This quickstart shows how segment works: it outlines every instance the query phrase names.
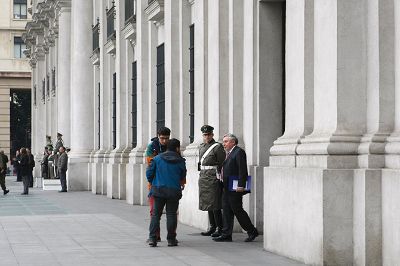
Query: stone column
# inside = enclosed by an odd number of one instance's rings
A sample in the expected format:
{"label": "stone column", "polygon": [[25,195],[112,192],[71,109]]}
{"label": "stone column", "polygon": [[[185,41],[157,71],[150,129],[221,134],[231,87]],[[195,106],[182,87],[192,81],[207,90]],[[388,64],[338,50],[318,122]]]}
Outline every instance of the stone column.
{"label": "stone column", "polygon": [[[400,252],[400,240],[398,236],[400,235],[400,229],[398,225],[400,218],[400,212],[398,203],[400,199],[400,181],[399,177],[400,173],[399,169],[400,167],[400,5],[399,1],[383,1],[394,9],[391,12],[390,8],[384,16],[392,17],[394,12],[394,76],[395,100],[394,115],[395,125],[394,130],[388,139],[385,149],[386,154],[385,159],[385,167],[382,171],[382,252],[382,265],[395,265],[400,264],[400,259],[398,255]],[[386,45],[391,45],[391,43],[387,43]]]}
{"label": "stone column", "polygon": [[299,1],[288,0],[286,3],[286,41],[285,72],[285,122],[284,135],[275,141],[270,151],[271,156],[269,161],[270,165],[277,166],[287,166],[294,167],[296,164],[296,150],[301,139],[312,132],[313,128],[313,108],[314,62],[314,0],[303,0]]}
{"label": "stone column", "polygon": [[92,77],[93,73],[90,59],[92,38],[91,23],[92,25],[92,11],[93,1],[86,1],[72,0],[72,28],[73,36],[71,46],[71,114],[71,151],[69,155],[68,178],[68,188],[72,190],[89,190],[89,178],[88,174],[89,160],[89,156],[93,148],[93,110],[93,95],[90,89],[92,86]]}
{"label": "stone column", "polygon": [[57,76],[57,90],[56,94],[57,102],[57,131],[63,134],[63,141],[66,146],[71,146],[71,101],[70,103],[71,91],[70,85],[71,77],[71,4],[71,0],[59,0],[57,3],[59,25],[58,46],[57,52],[58,54],[58,59],[56,72]]}
{"label": "stone column", "polygon": [[144,158],[144,153],[149,140],[148,138],[150,134],[149,127],[153,120],[150,120],[148,108],[150,94],[149,91],[151,87],[149,80],[151,80],[149,70],[150,65],[154,66],[154,59],[150,62],[149,43],[151,30],[150,28],[151,24],[148,20],[147,14],[145,12],[147,5],[147,1],[141,0],[136,2],[136,40],[134,48],[134,56],[137,63],[137,146],[130,152],[129,165],[127,166],[126,189],[126,199],[129,204],[145,204],[145,196],[143,195],[147,189],[145,180],[143,180],[146,166]]}
{"label": "stone column", "polygon": [[172,135],[178,137],[180,129],[179,112],[180,105],[179,102],[181,102],[180,95],[179,81],[180,67],[179,59],[180,59],[179,31],[180,23],[181,23],[179,13],[180,9],[179,7],[181,1],[165,0],[164,14],[165,20],[164,27],[165,39],[164,43],[165,59],[165,125],[171,129]]}
{"label": "stone column", "polygon": [[190,34],[191,16],[191,4],[186,0],[182,0],[184,1],[179,1],[179,41],[178,39],[179,47],[179,64],[178,68],[179,76],[179,97],[180,101],[179,106],[179,133],[177,136],[181,143],[181,147],[186,147],[190,141],[189,137],[190,133],[190,122],[189,115],[190,109],[189,93],[190,83],[189,62],[190,64],[189,55]]}
{"label": "stone column", "polygon": [[264,233],[268,236],[264,241],[264,248],[302,261],[308,264],[325,265],[350,265],[354,263],[354,187],[354,169],[358,167],[358,148],[361,137],[365,132],[366,116],[367,44],[367,16],[366,1],[350,0],[314,0],[314,131],[303,139],[297,149],[296,167],[270,167],[266,168],[264,203]]}
{"label": "stone column", "polygon": [[109,166],[110,168],[108,174],[113,173],[108,176],[108,184],[111,189],[111,191],[106,192],[109,197],[120,199],[125,199],[126,189],[126,164],[129,158],[129,151],[126,150],[128,146],[127,139],[127,131],[128,121],[127,112],[124,111],[128,109],[126,98],[130,97],[128,90],[128,86],[125,81],[128,74],[126,66],[126,40],[122,33],[119,29],[122,29],[125,24],[125,1],[116,1],[116,8],[115,24],[116,32],[116,54],[115,61],[116,83],[116,148],[110,153]]}
{"label": "stone column", "polygon": [[[218,1],[208,0],[208,47],[207,58],[208,62],[207,75],[207,90],[208,112],[207,123],[213,126],[216,140],[219,140],[224,133],[228,132],[229,127],[228,123],[229,121],[229,96],[228,92],[229,86],[229,6],[229,0],[222,0]],[[199,131],[200,126],[194,130]]]}

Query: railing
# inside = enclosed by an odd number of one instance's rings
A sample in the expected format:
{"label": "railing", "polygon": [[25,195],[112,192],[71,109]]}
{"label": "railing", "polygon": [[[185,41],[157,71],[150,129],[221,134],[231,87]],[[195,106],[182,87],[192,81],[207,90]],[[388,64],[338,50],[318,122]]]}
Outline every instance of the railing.
{"label": "railing", "polygon": [[133,0],[125,0],[125,24],[128,24],[130,22],[132,23],[136,21],[135,10],[135,1]]}
{"label": "railing", "polygon": [[92,27],[93,42],[92,46],[93,52],[98,52],[100,50],[99,43],[99,32],[100,28],[99,17],[97,20],[97,24],[93,26]]}
{"label": "railing", "polygon": [[110,9],[106,9],[107,23],[107,40],[111,39],[115,39],[116,33],[114,26],[115,12],[116,12],[115,5],[115,1],[112,2],[112,6]]}

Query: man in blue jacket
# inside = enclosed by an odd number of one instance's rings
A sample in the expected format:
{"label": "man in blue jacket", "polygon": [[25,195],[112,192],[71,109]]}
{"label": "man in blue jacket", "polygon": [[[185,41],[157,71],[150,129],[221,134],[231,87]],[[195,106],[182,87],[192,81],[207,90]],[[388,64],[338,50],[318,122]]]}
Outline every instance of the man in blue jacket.
{"label": "man in blue jacket", "polygon": [[180,198],[182,197],[182,191],[186,182],[186,168],[185,159],[180,156],[180,141],[176,139],[170,139],[167,146],[167,151],[154,157],[146,172],[146,176],[151,186],[151,193],[154,198],[154,211],[152,214],[149,230],[149,245],[153,247],[157,247],[157,239],[156,232],[160,230],[160,218],[164,207],[166,204],[167,227],[168,235],[167,233],[168,246],[177,246],[176,234],[177,220],[177,212]]}

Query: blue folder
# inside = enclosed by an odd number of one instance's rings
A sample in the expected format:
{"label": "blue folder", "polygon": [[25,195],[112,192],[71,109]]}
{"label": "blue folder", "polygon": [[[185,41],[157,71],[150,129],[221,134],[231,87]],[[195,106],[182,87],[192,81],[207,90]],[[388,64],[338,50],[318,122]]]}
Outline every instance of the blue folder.
{"label": "blue folder", "polygon": [[[228,185],[229,191],[236,191],[236,189],[238,185],[239,177],[237,176],[229,176],[228,179],[229,179],[229,183]],[[251,176],[247,176],[246,184],[244,190],[246,192],[250,193],[251,191]]]}

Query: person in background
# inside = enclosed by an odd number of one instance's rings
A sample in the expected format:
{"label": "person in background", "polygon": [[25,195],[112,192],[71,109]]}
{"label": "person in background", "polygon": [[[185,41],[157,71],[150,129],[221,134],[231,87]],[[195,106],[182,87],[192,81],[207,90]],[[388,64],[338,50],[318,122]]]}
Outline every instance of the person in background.
{"label": "person in background", "polygon": [[[157,133],[157,137],[152,138],[150,143],[149,143],[145,152],[146,161],[148,165],[149,166],[154,157],[166,151],[168,142],[170,137],[171,131],[168,127],[162,127],[158,129]],[[149,182],[148,187],[149,191],[148,200],[150,208],[150,217],[152,217],[154,210],[154,199],[151,193],[151,185]],[[157,241],[161,241],[161,239],[159,231],[156,233],[157,237]]]}
{"label": "person in background", "polygon": [[22,180],[22,176],[21,174],[19,161],[20,159],[20,150],[18,150],[17,149],[15,158],[13,158],[13,166],[15,169],[17,177],[17,182],[21,182]]}
{"label": "person in background", "polygon": [[26,148],[21,148],[18,162],[20,166],[21,176],[22,176],[23,188],[23,193],[20,194],[23,195],[28,195],[29,191],[29,172],[31,172],[31,166],[29,161],[29,157],[27,153]]}
{"label": "person in background", "polygon": [[66,147],[62,146],[59,148],[59,152],[60,154],[57,163],[58,163],[57,167],[58,171],[58,175],[60,179],[61,186],[61,190],[58,192],[67,192],[67,186],[66,173],[68,165],[68,156],[66,152],[65,153],[65,148]]}
{"label": "person in background", "polygon": [[45,149],[44,147],[43,158],[41,162],[41,175],[43,179],[45,179],[49,178],[49,164],[48,166],[49,158],[49,149],[46,145]]}
{"label": "person in background", "polygon": [[153,158],[153,159],[146,171],[146,175],[148,182],[152,184],[151,191],[152,195],[154,198],[154,209],[151,218],[151,222],[149,228],[149,244],[152,248],[157,246],[157,233],[160,229],[160,218],[165,205],[166,206],[167,226],[168,235],[167,236],[168,246],[177,246],[178,244],[176,239],[177,217],[177,212],[179,204],[186,181],[186,168],[185,159],[181,157],[180,150],[180,141],[176,139],[172,139],[168,142],[167,151]]}
{"label": "person in background", "polygon": [[32,154],[30,150],[30,149],[26,148],[28,149],[26,149],[29,160],[30,171],[29,172],[29,187],[33,187],[33,169],[35,166],[34,156]]}
{"label": "person in background", "polygon": [[5,155],[3,150],[1,150],[0,153],[0,185],[3,191],[4,195],[5,195],[10,192],[8,191],[10,190],[6,189],[6,184],[5,179],[7,171],[7,167],[8,159],[7,155]]}

